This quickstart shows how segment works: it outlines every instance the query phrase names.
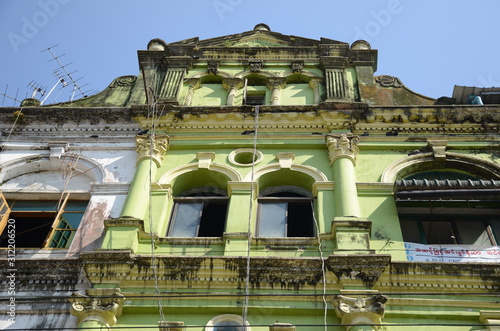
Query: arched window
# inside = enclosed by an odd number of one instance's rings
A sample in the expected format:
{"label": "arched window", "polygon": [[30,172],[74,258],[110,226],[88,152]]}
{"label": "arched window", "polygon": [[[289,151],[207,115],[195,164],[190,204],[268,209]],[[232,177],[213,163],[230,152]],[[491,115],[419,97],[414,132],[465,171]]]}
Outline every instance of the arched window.
{"label": "arched window", "polygon": [[188,190],[178,195],[174,200],[174,206],[167,235],[170,237],[222,237],[224,230],[226,221],[228,202],[227,194],[224,190],[214,187],[202,187]]}
{"label": "arched window", "polygon": [[285,186],[271,187],[263,190],[259,197],[258,221],[257,236],[263,238],[290,237],[310,237],[314,236],[314,223],[312,201],[312,196],[310,192],[305,189],[299,187],[283,185]]}
{"label": "arched window", "polygon": [[500,210],[498,201],[500,201],[500,181],[488,179],[452,169],[432,170],[409,175],[395,183],[395,195],[403,238],[405,242],[428,244],[451,245],[455,244],[485,246],[493,246],[500,243]]}

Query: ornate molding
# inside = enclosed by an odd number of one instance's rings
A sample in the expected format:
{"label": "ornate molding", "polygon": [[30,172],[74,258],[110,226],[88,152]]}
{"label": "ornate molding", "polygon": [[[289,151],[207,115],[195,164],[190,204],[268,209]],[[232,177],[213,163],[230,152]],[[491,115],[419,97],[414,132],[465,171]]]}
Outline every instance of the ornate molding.
{"label": "ornate molding", "polygon": [[207,70],[209,74],[217,75],[219,68],[220,61],[209,61],[207,64]]}
{"label": "ornate molding", "polygon": [[122,76],[115,79],[109,86],[109,88],[125,87],[134,85],[137,79],[137,77],[132,75],[128,75],[126,76]]}
{"label": "ornate molding", "polygon": [[356,158],[359,152],[359,137],[351,134],[330,134],[325,137],[327,146],[329,151],[330,165],[332,165],[339,158],[344,157],[349,158],[355,165]]}
{"label": "ornate molding", "polygon": [[371,325],[373,329],[378,330],[378,327],[381,323],[385,310],[385,304],[389,298],[383,295],[377,294],[369,297],[363,296],[349,297],[342,295],[336,295],[333,302],[337,316],[341,318],[342,324],[346,324],[346,330],[350,330],[355,325]]}
{"label": "ornate molding", "polygon": [[123,304],[125,297],[120,293],[120,289],[90,289],[86,291],[87,296],[77,293],[73,293],[72,297],[68,299],[71,302],[70,313],[78,318],[78,324],[87,321],[97,321],[103,324],[107,327],[110,327],[117,323],[117,317],[121,316]]}
{"label": "ornate molding", "polygon": [[248,65],[249,65],[250,69],[251,72],[256,73],[261,71],[263,67],[263,62],[261,61],[250,61]]}
{"label": "ornate molding", "polygon": [[403,85],[399,78],[393,76],[387,75],[381,75],[375,77],[375,81],[380,85],[383,87],[401,88]]}
{"label": "ornate molding", "polygon": [[168,149],[169,143],[169,137],[163,134],[159,135],[151,135],[140,135],[136,136],[136,150],[139,155],[138,158],[138,162],[144,159],[148,159],[151,158],[155,162],[158,167],[160,167],[164,155]]}
{"label": "ornate molding", "polygon": [[300,61],[292,61],[291,64],[292,71],[295,73],[302,73],[302,72],[304,69],[304,61],[302,60],[298,60]]}

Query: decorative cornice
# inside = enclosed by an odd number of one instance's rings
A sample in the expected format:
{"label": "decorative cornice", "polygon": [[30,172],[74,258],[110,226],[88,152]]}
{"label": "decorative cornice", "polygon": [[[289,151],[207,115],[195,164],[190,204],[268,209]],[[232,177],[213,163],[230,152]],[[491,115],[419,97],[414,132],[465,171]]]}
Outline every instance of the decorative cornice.
{"label": "decorative cornice", "polygon": [[359,141],[359,137],[351,134],[330,134],[325,137],[327,146],[329,151],[330,165],[331,165],[339,158],[345,157],[351,160],[355,165],[356,158],[359,152],[359,147],[358,149]]}

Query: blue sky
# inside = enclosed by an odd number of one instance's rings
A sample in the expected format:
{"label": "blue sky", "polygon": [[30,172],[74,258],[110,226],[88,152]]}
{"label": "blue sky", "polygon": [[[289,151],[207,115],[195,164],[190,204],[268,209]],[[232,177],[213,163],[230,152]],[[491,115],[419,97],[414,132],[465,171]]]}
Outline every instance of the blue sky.
{"label": "blue sky", "polygon": [[[57,55],[66,54],[60,59],[70,72],[77,70],[73,75],[86,90],[102,91],[117,76],[138,74],[137,50],[144,50],[150,39],[157,38],[172,42],[198,36],[204,39],[251,30],[258,23],[267,23],[274,32],[316,39],[323,37],[351,43],[358,39],[366,39],[379,53],[378,69],[376,73],[397,76],[408,88],[430,97],[451,96],[454,85],[478,86],[485,87],[500,86],[499,48],[498,35],[500,28],[500,0],[465,1],[461,0],[316,0],[303,1],[287,0],[181,0],[177,1],[157,0],[0,0],[0,92],[4,93],[8,84],[7,95],[14,96],[19,88],[19,99],[30,96],[32,91],[27,85],[32,81],[51,89],[57,81],[53,72],[59,66],[44,49],[56,45],[52,50]],[[68,101],[72,91],[70,87],[55,90],[45,103]],[[6,99],[3,106],[13,106],[13,101]]]}

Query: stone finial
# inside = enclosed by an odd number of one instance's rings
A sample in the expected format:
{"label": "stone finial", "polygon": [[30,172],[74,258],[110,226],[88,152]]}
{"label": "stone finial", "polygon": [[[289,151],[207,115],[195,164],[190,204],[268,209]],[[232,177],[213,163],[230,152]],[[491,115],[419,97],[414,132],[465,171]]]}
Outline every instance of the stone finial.
{"label": "stone finial", "polygon": [[164,155],[168,149],[169,143],[169,137],[163,134],[157,135],[151,135],[140,135],[136,136],[136,150],[139,155],[138,157],[138,161],[151,158],[155,162],[158,168],[160,167]]}
{"label": "stone finial", "polygon": [[336,295],[333,302],[337,316],[341,319],[341,323],[346,325],[346,330],[350,330],[355,325],[371,325],[374,330],[378,330],[378,327],[381,323],[385,310],[385,304],[389,298],[383,295],[377,294],[369,297],[363,296],[349,297],[342,295]]}
{"label": "stone finial", "polygon": [[87,321],[97,321],[103,324],[107,327],[110,327],[117,323],[117,318],[121,315],[123,304],[125,297],[120,293],[120,289],[90,289],[86,291],[86,295],[75,293],[68,299],[71,303],[70,313],[78,318],[78,324]]}
{"label": "stone finial", "polygon": [[359,141],[359,137],[351,134],[330,134],[325,137],[327,145],[329,151],[330,165],[331,165],[339,158],[344,157],[349,158],[355,165],[356,158],[359,152],[359,147],[358,149]]}

